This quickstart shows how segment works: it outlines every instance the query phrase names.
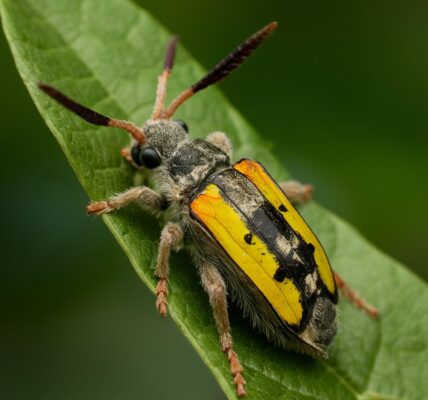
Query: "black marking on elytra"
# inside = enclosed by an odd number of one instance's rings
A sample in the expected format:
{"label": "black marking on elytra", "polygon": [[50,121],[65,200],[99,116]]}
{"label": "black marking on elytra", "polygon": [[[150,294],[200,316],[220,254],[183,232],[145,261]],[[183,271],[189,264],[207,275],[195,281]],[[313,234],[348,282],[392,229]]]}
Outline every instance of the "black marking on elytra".
{"label": "black marking on elytra", "polygon": [[281,282],[283,282],[285,278],[289,275],[289,269],[292,268],[301,268],[301,263],[293,259],[294,252],[290,252],[285,258],[285,263],[280,265],[276,271],[273,277],[276,281]]}
{"label": "black marking on elytra", "polygon": [[279,211],[283,212],[287,212],[288,210],[282,203],[278,208]]}
{"label": "black marking on elytra", "polygon": [[[282,282],[287,278],[291,280],[296,286],[301,294],[304,313],[300,324],[297,330],[302,330],[306,325],[312,313],[316,300],[316,296],[312,295],[306,298],[304,289],[306,284],[305,279],[307,275],[313,273],[316,268],[314,256],[314,246],[310,243],[306,243],[298,232],[294,231],[289,224],[283,214],[266,199],[262,206],[254,213],[251,221],[255,228],[249,228],[253,231],[266,243],[270,251],[275,254],[278,261],[279,266],[273,277],[277,282]],[[287,254],[283,249],[279,247],[279,239],[281,235],[289,244],[296,243]]]}
{"label": "black marking on elytra", "polygon": [[285,266],[283,265],[281,265],[276,271],[273,277],[276,281],[281,282],[283,282],[287,275],[287,270]]}
{"label": "black marking on elytra", "polygon": [[[266,231],[269,235],[271,231],[275,233],[274,237],[269,237],[265,239],[276,248],[277,246],[277,239],[280,234],[290,243],[297,243],[288,254],[284,254],[284,252],[278,249],[280,261],[289,271],[290,276],[294,277],[296,281],[296,277],[300,287],[304,287],[304,280],[307,275],[313,273],[316,267],[314,256],[314,246],[310,243],[306,243],[298,232],[295,232],[288,223],[282,214],[270,203],[267,201],[263,204],[262,209],[274,226],[275,227]],[[294,253],[297,257],[296,258],[302,261],[294,261]],[[265,232],[263,228],[261,232]]]}
{"label": "black marking on elytra", "polygon": [[254,235],[250,232],[244,235],[244,241],[248,244],[250,245],[252,241],[252,236]]}
{"label": "black marking on elytra", "polygon": [[[294,232],[299,241],[302,245],[300,251],[304,256],[305,263],[308,262],[314,264],[315,268],[317,268],[314,258],[314,251],[315,249],[312,243],[306,243],[298,232]],[[322,290],[322,294],[331,300],[335,304],[337,304],[338,300],[337,290],[335,294],[331,294],[328,290],[324,283],[319,278],[317,285],[321,286]],[[266,169],[260,164],[259,165],[264,171],[267,175],[277,187],[279,191],[280,189],[278,185],[277,185],[275,181]],[[287,216],[281,216],[286,222]],[[300,215],[298,211],[294,210],[298,215]],[[238,163],[242,161],[241,159]],[[264,195],[261,193],[262,197]]]}

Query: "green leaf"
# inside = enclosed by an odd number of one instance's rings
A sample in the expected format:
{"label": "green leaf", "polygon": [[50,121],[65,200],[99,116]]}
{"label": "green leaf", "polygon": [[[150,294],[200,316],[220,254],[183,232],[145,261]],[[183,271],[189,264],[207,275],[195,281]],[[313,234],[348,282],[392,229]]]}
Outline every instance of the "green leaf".
{"label": "green leaf", "polygon": [[[100,199],[132,186],[133,170],[119,157],[119,151],[129,140],[126,134],[115,130],[91,126],[54,103],[36,88],[35,83],[41,80],[55,85],[73,98],[103,113],[142,124],[150,114],[154,99],[155,87],[169,33],[150,16],[130,2],[122,0],[2,0],[0,6],[3,25],[20,73],[37,107],[58,141],[81,183],[92,199]],[[428,399],[428,295],[426,285],[397,262],[377,250],[346,223],[312,202],[302,209],[304,215],[323,243],[335,268],[370,302],[380,308],[381,319],[373,321],[344,301],[340,301],[340,331],[330,350],[331,358],[327,361],[319,361],[272,347],[237,314],[232,319],[235,347],[244,365],[250,399]],[[229,398],[236,398],[225,356],[221,353],[210,308],[188,256],[173,257],[171,281],[170,314],[212,372]],[[274,159],[262,140],[215,87],[199,95],[180,110],[178,116],[190,124],[192,133],[203,136],[214,130],[223,130],[229,134],[235,147],[235,159],[243,156],[255,158],[263,162],[278,180],[289,177],[282,166]],[[153,229],[154,221],[133,207],[104,218],[106,223],[128,256],[138,274],[153,292],[155,283],[152,269],[159,229]],[[169,90],[174,95],[203,75],[202,69],[181,46]]]}

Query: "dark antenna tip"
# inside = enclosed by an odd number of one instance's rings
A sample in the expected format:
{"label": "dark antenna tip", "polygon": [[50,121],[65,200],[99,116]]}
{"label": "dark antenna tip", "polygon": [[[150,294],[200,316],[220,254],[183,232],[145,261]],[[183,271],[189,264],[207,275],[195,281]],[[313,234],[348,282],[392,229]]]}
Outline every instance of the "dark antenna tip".
{"label": "dark antenna tip", "polygon": [[165,57],[164,64],[164,70],[172,71],[170,70],[172,70],[175,58],[177,44],[178,42],[178,36],[174,35],[171,39],[168,45]]}
{"label": "dark antenna tip", "polygon": [[53,98],[57,95],[58,91],[56,88],[50,85],[40,81],[37,83],[38,88],[43,91],[51,97]]}
{"label": "dark antenna tip", "polygon": [[111,119],[88,108],[76,102],[65,95],[54,87],[48,84],[42,82],[38,82],[37,86],[44,92],[59,103],[85,120],[90,123],[101,126],[108,126]]}
{"label": "dark antenna tip", "polygon": [[39,81],[36,86],[59,103],[86,121],[95,125],[102,126],[114,127],[122,129],[130,133],[135,140],[140,144],[144,144],[145,140],[144,132],[136,125],[128,121],[120,120],[108,117],[86,107],[69,98],[53,86]]}
{"label": "dark antenna tip", "polygon": [[277,22],[273,21],[256,32],[238,46],[227,56],[222,60],[203,78],[192,86],[193,93],[195,93],[209,86],[222,80],[245,62],[245,61],[270,35],[278,26]]}
{"label": "dark antenna tip", "polygon": [[243,64],[248,57],[262,44],[278,26],[277,22],[273,21],[262,28],[249,37],[235,48],[231,53],[224,58],[210,71],[201,79],[195,83],[176,97],[162,115],[163,118],[170,118],[181,104],[182,104],[196,93],[222,80]]}

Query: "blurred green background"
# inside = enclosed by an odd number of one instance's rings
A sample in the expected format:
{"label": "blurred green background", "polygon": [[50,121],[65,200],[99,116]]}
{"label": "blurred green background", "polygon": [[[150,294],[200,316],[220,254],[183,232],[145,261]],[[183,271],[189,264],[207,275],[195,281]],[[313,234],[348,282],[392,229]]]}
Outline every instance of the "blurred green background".
{"label": "blurred green background", "polygon": [[[397,1],[332,1],[327,3],[280,1],[225,1],[206,2],[149,0],[137,1],[172,31],[179,33],[181,41],[202,64],[209,68],[246,36],[270,20],[279,20],[280,28],[267,45],[236,74],[221,85],[232,102],[253,124],[296,178],[315,184],[317,201],[352,223],[375,245],[406,264],[424,279],[428,277],[425,255],[428,220],[425,203],[428,196],[428,42],[428,3],[419,0]],[[5,39],[0,36],[1,194],[0,198],[2,259],[1,264],[0,399],[15,399],[222,399],[223,395],[214,380],[172,322],[162,320],[155,312],[154,299],[137,277],[126,258],[101,221],[86,216],[83,211],[88,198],[80,187],[58,146],[37,112],[18,75]]]}

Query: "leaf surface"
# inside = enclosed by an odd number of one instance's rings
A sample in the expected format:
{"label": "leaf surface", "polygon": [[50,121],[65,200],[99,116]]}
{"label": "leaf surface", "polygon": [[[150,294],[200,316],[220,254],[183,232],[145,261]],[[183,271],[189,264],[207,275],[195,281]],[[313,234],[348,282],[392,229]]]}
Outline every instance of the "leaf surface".
{"label": "leaf surface", "polygon": [[[91,126],[50,100],[36,88],[36,81],[44,81],[57,86],[69,96],[102,113],[141,124],[150,116],[157,78],[161,68],[165,46],[170,35],[156,20],[127,0],[0,0],[3,27],[11,47],[20,74],[42,116],[55,136],[82,185],[93,200],[101,199],[133,185],[133,170],[119,155],[119,150],[129,142],[127,134],[116,130]],[[303,214],[322,242],[333,265],[352,286],[381,311],[381,319],[373,321],[344,301],[340,301],[340,331],[331,347],[329,361],[314,360],[272,347],[235,312],[232,316],[233,332],[236,349],[244,365],[250,399],[428,399],[428,294],[426,284],[397,262],[380,252],[343,221],[313,202],[302,209]],[[170,315],[210,369],[229,398],[236,398],[226,359],[219,349],[217,336],[209,305],[188,256],[173,257],[171,278]],[[228,102],[215,87],[190,100],[176,115],[190,125],[192,134],[202,137],[215,130],[226,131],[231,138],[235,149],[234,158],[247,157],[260,160],[278,181],[288,178],[288,174],[265,147],[263,140]],[[159,232],[157,224],[138,209],[130,207],[104,219],[142,280],[154,291],[153,266]],[[181,46],[168,93],[176,94],[202,76],[203,70]]]}

